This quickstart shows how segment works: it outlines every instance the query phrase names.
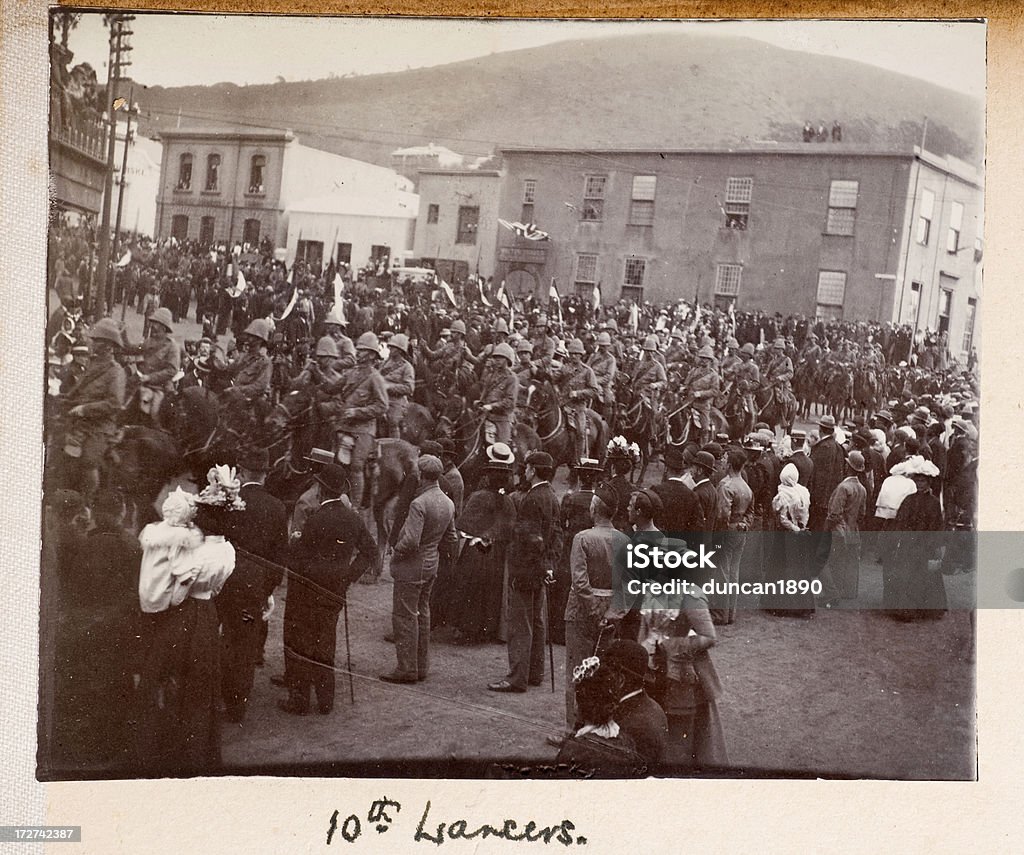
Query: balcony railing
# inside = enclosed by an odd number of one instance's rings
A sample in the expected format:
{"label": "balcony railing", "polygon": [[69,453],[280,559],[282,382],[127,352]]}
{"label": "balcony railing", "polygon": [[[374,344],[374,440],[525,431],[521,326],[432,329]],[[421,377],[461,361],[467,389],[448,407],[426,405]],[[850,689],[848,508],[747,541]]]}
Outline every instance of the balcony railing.
{"label": "balcony railing", "polygon": [[86,122],[76,117],[70,125],[64,125],[58,122],[55,117],[51,115],[50,126],[50,137],[54,140],[101,162],[105,162],[106,158],[107,132],[107,125],[101,121],[91,122]]}

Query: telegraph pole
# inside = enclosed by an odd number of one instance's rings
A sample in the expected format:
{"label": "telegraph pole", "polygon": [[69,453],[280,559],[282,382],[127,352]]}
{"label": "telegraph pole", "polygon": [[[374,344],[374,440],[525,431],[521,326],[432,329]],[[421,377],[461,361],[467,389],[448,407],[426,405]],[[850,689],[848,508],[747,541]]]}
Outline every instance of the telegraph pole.
{"label": "telegraph pole", "polygon": [[116,14],[109,17],[110,35],[110,58],[108,66],[107,111],[109,122],[109,133],[103,204],[100,227],[98,255],[98,277],[93,297],[93,312],[98,313],[103,300],[110,306],[110,277],[109,273],[111,249],[110,226],[113,188],[112,183],[114,167],[116,138],[117,83],[122,77],[122,70],[132,63],[124,56],[132,50],[129,39],[132,34],[130,24],[136,16],[125,14]]}
{"label": "telegraph pole", "polygon": [[[119,183],[117,211],[114,235],[114,250],[111,256],[115,259],[120,259],[120,237],[124,191],[126,182],[126,175],[129,147],[133,139],[131,122],[134,111],[134,103],[133,99],[134,87],[131,86],[129,92],[126,114],[127,118],[126,123],[124,148]],[[114,268],[111,292],[108,304],[112,313],[116,290],[117,268]],[[124,320],[127,301],[127,288],[125,288],[124,301],[122,312],[122,324]]]}

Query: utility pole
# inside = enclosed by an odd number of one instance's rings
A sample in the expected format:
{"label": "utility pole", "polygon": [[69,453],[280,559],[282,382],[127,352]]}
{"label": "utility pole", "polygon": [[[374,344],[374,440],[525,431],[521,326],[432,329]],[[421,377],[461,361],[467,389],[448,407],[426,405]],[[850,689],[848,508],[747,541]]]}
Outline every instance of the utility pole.
{"label": "utility pole", "polygon": [[[114,250],[111,256],[116,259],[120,259],[120,238],[123,202],[124,195],[129,147],[133,139],[131,123],[134,107],[133,95],[135,87],[131,86],[129,91],[128,102],[126,108],[126,123],[124,147],[119,183],[117,211],[114,235]],[[110,298],[108,303],[112,313],[116,289],[117,268],[115,266]],[[127,300],[127,288],[125,288],[124,303],[122,310],[122,323],[124,322]]]}
{"label": "utility pole", "polygon": [[110,37],[110,56],[108,64],[107,111],[109,122],[109,134],[103,205],[100,226],[98,257],[98,278],[93,297],[93,313],[98,315],[102,301],[111,306],[110,278],[109,273],[111,249],[110,226],[113,188],[112,183],[114,167],[116,136],[116,119],[117,83],[122,77],[122,70],[132,63],[123,56],[132,50],[129,39],[132,34],[130,24],[136,16],[125,14],[114,14],[109,17]]}

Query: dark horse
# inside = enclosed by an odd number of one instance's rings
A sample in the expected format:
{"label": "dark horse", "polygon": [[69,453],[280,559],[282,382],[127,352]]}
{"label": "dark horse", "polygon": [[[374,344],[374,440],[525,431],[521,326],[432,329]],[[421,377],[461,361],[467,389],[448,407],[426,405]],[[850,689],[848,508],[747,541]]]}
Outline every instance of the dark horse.
{"label": "dark horse", "polygon": [[[568,419],[550,381],[545,381],[533,385],[527,390],[525,411],[540,439],[542,450],[551,455],[556,470],[562,464],[572,467],[576,462],[577,432],[569,426]],[[603,462],[609,437],[608,425],[603,418],[591,409],[587,415],[588,421],[587,456]]]}
{"label": "dark horse", "polygon": [[664,420],[653,408],[649,399],[635,391],[627,374],[616,375],[616,399],[618,410],[616,418],[617,434],[622,435],[629,443],[636,443],[640,450],[640,467],[634,470],[636,483],[642,482],[659,438],[665,431]]}
{"label": "dark horse", "polygon": [[797,400],[789,390],[782,390],[775,386],[762,387],[756,392],[756,403],[758,407],[758,418],[769,425],[774,432],[780,425],[785,433],[789,433],[792,429],[797,413]]}

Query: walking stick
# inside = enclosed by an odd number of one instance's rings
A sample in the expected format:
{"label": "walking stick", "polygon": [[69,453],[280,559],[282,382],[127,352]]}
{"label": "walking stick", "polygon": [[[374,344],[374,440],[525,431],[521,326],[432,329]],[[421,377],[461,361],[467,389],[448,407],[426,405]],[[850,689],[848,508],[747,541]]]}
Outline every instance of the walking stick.
{"label": "walking stick", "polygon": [[349,629],[349,622],[347,594],[343,605],[345,629],[345,636],[348,677],[350,693],[350,701],[353,706],[355,702],[350,642]]}
{"label": "walking stick", "polygon": [[554,657],[553,650],[553,643],[551,635],[551,598],[549,595],[547,599],[548,623],[547,641],[549,654],[549,665],[551,688],[553,694],[555,691]]}

